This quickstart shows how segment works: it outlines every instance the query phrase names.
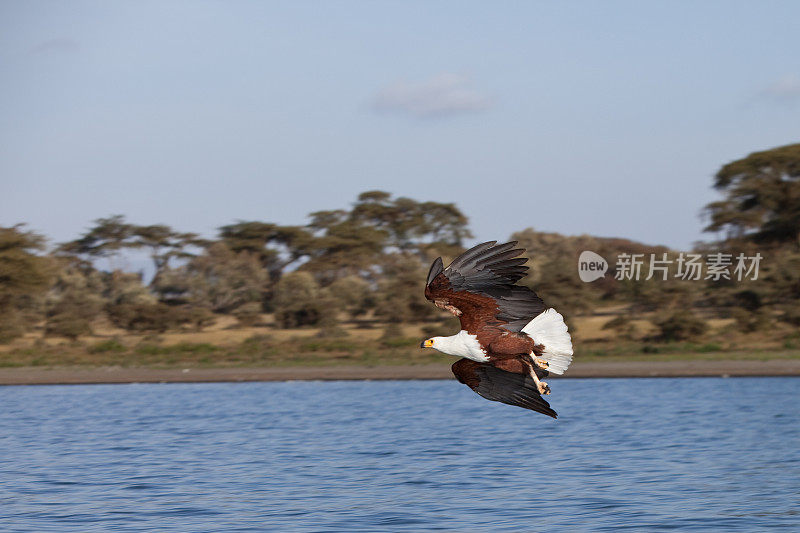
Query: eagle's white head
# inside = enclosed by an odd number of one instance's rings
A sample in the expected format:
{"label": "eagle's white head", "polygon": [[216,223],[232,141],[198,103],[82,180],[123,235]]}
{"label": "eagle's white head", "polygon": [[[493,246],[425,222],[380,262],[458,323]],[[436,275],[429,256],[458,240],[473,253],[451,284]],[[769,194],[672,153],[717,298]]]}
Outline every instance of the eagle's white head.
{"label": "eagle's white head", "polygon": [[468,358],[476,361],[483,362],[488,360],[485,350],[481,346],[476,336],[462,330],[455,335],[446,337],[439,336],[430,338],[422,342],[420,346],[423,348],[433,348],[443,353],[455,356]]}

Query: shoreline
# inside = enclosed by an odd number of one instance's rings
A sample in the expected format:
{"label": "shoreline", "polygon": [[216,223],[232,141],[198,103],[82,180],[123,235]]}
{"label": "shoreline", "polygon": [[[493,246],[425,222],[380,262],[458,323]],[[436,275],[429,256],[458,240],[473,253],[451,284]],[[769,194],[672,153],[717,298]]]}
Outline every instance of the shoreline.
{"label": "shoreline", "polygon": [[[324,367],[264,367],[174,368],[169,369],[116,367],[34,367],[0,368],[0,385],[107,384],[142,383],[263,382],[288,381],[385,380],[421,380],[454,379],[448,364],[428,364],[424,365],[347,365]],[[727,377],[759,377],[800,376],[800,359],[773,359],[769,360],[706,360],[575,362],[564,376],[551,375],[550,379],[580,378]]]}

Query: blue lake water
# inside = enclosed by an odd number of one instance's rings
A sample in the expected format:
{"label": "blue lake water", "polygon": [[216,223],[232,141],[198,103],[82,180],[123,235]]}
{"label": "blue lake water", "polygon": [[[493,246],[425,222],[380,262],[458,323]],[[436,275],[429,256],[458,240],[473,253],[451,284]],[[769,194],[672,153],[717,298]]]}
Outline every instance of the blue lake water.
{"label": "blue lake water", "polygon": [[800,378],[672,379],[552,380],[551,403],[561,416],[557,421],[529,411],[484,400],[456,381],[366,382],[296,382],[282,383],[0,387],[0,531],[504,531],[651,531],[663,529],[729,531],[800,530]]}

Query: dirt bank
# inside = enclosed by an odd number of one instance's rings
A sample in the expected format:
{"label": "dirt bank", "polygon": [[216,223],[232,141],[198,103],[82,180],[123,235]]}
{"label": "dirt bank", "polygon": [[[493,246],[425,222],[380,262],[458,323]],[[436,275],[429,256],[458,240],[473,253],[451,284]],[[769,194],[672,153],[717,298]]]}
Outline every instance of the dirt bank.
{"label": "dirt bank", "polygon": [[[449,365],[431,364],[407,366],[367,366],[347,365],[328,367],[197,368],[184,368],[168,369],[112,367],[10,368],[0,369],[0,385],[47,384],[131,383],[140,382],[221,382],[312,380],[394,380],[417,379],[452,379]],[[655,377],[751,376],[800,376],[800,359],[776,359],[764,361],[751,360],[711,361],[704,360],[686,361],[575,362],[564,377],[573,378]]]}

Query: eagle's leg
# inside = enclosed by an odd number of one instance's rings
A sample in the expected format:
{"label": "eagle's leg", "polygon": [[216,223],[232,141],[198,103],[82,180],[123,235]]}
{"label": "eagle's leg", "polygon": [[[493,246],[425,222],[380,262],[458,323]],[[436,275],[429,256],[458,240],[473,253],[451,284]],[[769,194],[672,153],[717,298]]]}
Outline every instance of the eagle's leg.
{"label": "eagle's leg", "polygon": [[539,357],[544,351],[544,345],[534,344],[533,349],[530,354],[530,357],[534,364],[543,370],[547,371],[549,368],[549,362]]}
{"label": "eagle's leg", "polygon": [[550,388],[546,382],[540,381],[537,375],[535,370],[534,365],[527,361],[524,361],[528,367],[530,375],[534,381],[540,394],[545,395],[550,394]]}

